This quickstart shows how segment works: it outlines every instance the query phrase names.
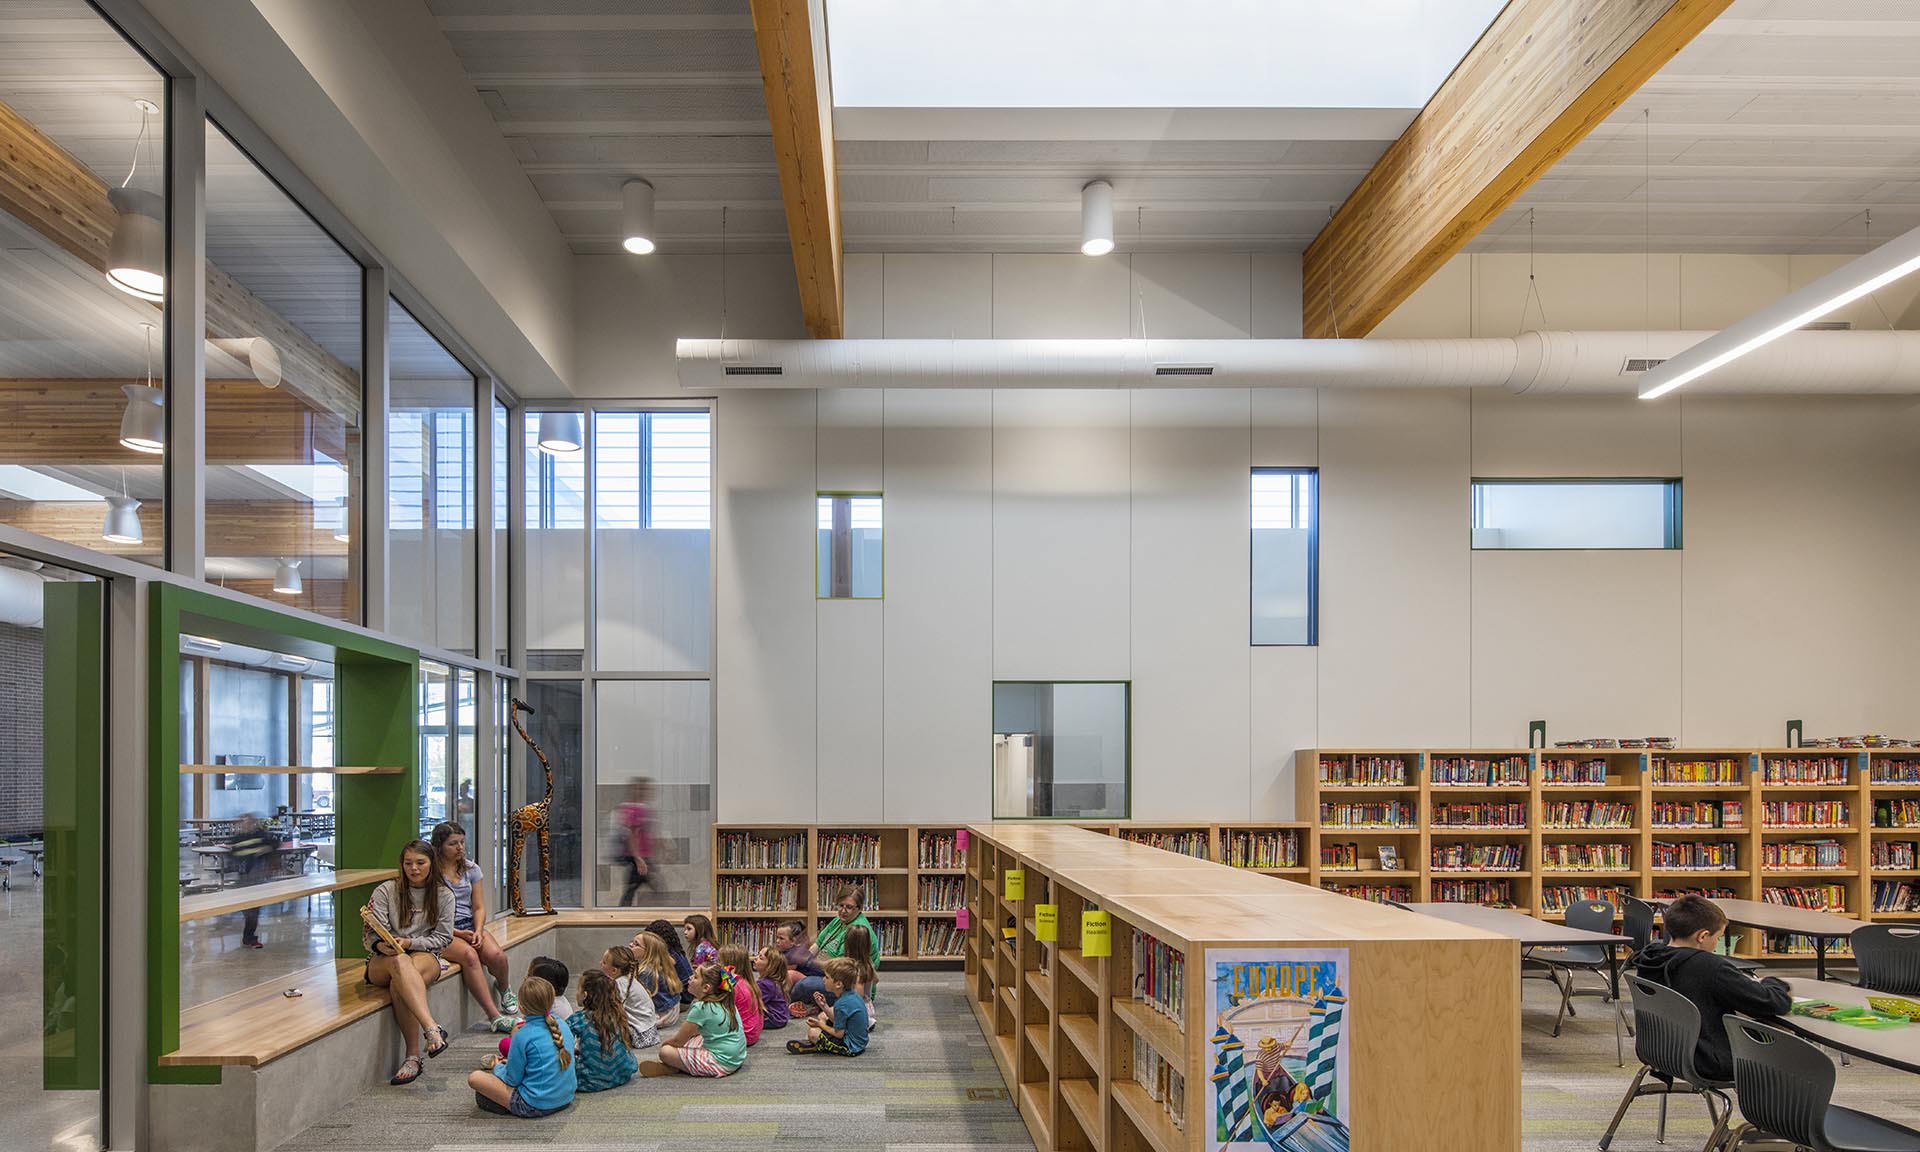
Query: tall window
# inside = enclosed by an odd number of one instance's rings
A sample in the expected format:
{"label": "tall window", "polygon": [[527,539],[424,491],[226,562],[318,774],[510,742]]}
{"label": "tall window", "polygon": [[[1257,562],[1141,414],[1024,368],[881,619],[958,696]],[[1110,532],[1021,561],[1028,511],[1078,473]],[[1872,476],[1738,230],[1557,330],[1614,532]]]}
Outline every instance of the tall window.
{"label": "tall window", "polygon": [[1100,819],[1127,818],[1130,802],[1130,685],[1125,682],[997,682],[993,689],[993,811],[995,818],[1055,818]]}
{"label": "tall window", "polygon": [[1473,549],[1677,549],[1681,547],[1681,482],[1676,479],[1478,479],[1473,482],[1472,541]]}
{"label": "tall window", "polygon": [[816,580],[818,597],[836,599],[877,599],[883,596],[882,496],[875,494],[820,493],[817,498],[816,547]]}
{"label": "tall window", "polygon": [[523,458],[525,473],[525,647],[527,670],[580,672],[583,668],[586,633],[585,596],[587,453],[584,447],[583,419],[577,414],[563,415],[557,424],[581,445],[570,451],[555,451],[541,443],[542,413],[528,412],[523,422]]}
{"label": "tall window", "polygon": [[478,476],[475,421],[476,382],[471,373],[398,302],[388,300],[390,402],[388,424],[388,538],[391,569],[389,627],[408,640],[469,654],[474,653],[477,587],[476,509]]}
{"label": "tall window", "polygon": [[1317,643],[1318,543],[1317,469],[1265,468],[1252,471],[1250,502],[1250,637],[1253,645],[1311,645]]}
{"label": "tall window", "polygon": [[492,513],[493,549],[493,606],[495,662],[502,665],[510,663],[511,558],[510,553],[509,471],[512,448],[509,408],[497,395],[492,398],[493,509]]}

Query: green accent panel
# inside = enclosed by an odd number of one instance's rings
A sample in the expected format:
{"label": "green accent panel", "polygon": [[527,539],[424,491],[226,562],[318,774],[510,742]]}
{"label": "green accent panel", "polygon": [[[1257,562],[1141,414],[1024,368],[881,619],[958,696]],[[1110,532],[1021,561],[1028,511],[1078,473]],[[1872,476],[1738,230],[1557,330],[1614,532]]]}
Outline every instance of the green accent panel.
{"label": "green accent panel", "polygon": [[[171,583],[151,585],[149,660],[148,1077],[154,1084],[218,1084],[218,1067],[161,1067],[158,1058],[178,1046],[180,1009],[180,944],[177,833],[180,822],[180,634],[186,632],[333,662],[336,670],[336,762],[345,765],[400,765],[405,770],[395,775],[336,777],[336,862],[339,867],[393,867],[403,844],[414,836],[417,800],[417,651],[320,622],[288,616],[264,605],[237,601]],[[351,909],[351,925],[337,924],[336,952],[347,957],[361,955],[357,912],[369,889],[341,892],[336,906]]]}
{"label": "green accent panel", "polygon": [[43,910],[43,1087],[48,1090],[96,1090],[101,1087],[102,896],[103,651],[104,583],[75,581],[44,584],[43,679],[44,855]]}

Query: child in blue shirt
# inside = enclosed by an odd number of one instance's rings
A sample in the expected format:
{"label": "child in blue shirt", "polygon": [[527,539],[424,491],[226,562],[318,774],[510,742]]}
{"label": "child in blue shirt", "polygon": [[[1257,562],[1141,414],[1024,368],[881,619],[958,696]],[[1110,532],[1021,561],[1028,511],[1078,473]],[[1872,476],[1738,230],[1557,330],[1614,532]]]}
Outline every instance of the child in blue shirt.
{"label": "child in blue shirt", "polygon": [[[858,968],[854,961],[843,957],[828,959],[824,965],[824,979],[827,994],[832,997],[830,1024],[822,1013],[813,1017],[809,1024],[808,1041],[791,1040],[786,1047],[792,1053],[822,1053],[849,1056],[858,1056],[867,1046],[869,1031],[866,1003],[856,988]],[[825,1009],[827,996],[819,996],[818,1005]]]}
{"label": "child in blue shirt", "polygon": [[547,980],[529,975],[518,990],[519,1005],[526,1023],[514,1032],[507,1056],[490,1056],[485,1067],[470,1074],[468,1080],[482,1111],[524,1118],[540,1118],[569,1106],[577,1090],[577,1072],[573,1058],[576,1038],[550,1014],[557,992]]}
{"label": "child in blue shirt", "polygon": [[567,1025],[574,1035],[578,1092],[595,1092],[627,1084],[638,1069],[632,1050],[635,1041],[624,1002],[615,981],[598,967],[582,972],[579,983],[580,1002],[577,1010],[568,1018]]}

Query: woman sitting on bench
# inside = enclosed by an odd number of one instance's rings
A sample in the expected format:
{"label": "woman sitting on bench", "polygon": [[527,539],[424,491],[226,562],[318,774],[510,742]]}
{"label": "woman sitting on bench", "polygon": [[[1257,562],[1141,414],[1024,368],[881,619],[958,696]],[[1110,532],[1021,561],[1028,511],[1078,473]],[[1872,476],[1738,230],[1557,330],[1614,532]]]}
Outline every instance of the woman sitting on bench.
{"label": "woman sitting on bench", "polygon": [[[482,870],[465,855],[466,835],[460,823],[440,822],[430,835],[439,876],[454,899],[453,938],[443,953],[444,959],[460,965],[463,983],[498,1033],[512,1033],[517,999],[507,987],[508,960],[495,938],[486,929],[486,913]],[[500,991],[496,1003],[495,983]]]}
{"label": "woman sitting on bench", "polygon": [[398,876],[377,886],[369,903],[373,922],[363,925],[363,944],[370,955],[365,969],[368,983],[391,989],[391,1005],[406,1045],[406,1058],[389,1083],[407,1085],[422,1075],[421,1045],[426,1042],[426,1057],[436,1057],[448,1048],[449,1033],[434,1020],[428,1002],[428,987],[440,974],[439,952],[453,939],[454,901],[434,864],[433,847],[425,841],[413,840],[402,849]]}

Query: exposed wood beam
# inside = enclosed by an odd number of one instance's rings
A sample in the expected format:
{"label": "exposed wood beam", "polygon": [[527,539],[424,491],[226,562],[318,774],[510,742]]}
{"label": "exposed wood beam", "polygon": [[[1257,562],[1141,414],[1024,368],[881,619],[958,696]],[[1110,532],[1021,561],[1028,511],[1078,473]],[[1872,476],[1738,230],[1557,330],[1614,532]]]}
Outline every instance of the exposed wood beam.
{"label": "exposed wood beam", "polygon": [[809,332],[816,338],[839,338],[844,334],[843,267],[824,0],[751,0],[753,22],[803,314]]}
{"label": "exposed wood beam", "polygon": [[[209,555],[227,557],[301,557],[349,555],[351,544],[334,539],[332,526],[315,527],[315,506],[297,501],[210,501],[206,513]],[[163,509],[157,502],[143,502],[138,511],[144,539],[141,544],[122,544],[105,541],[101,535],[107,508],[103,501],[0,501],[0,523],[114,555],[158,557],[164,532]]]}
{"label": "exposed wood beam", "polygon": [[1711,22],[1731,0],[1510,0],[1481,38],[1308,248],[1303,261],[1303,330],[1308,338],[1363,337]]}
{"label": "exposed wood beam", "polygon": [[[0,464],[65,466],[152,464],[157,458],[138,454],[118,444],[120,423],[127,401],[120,387],[142,381],[61,379],[45,380],[0,380]],[[357,459],[358,431],[346,429],[333,415],[319,415],[285,390],[267,390],[252,381],[208,380],[206,410],[206,460],[213,465],[268,463],[313,464],[323,455],[344,465]]]}
{"label": "exposed wood beam", "polygon": [[[5,103],[0,101],[0,207],[103,275],[118,214],[108,198],[106,185],[87,168]],[[206,334],[211,340],[267,337],[280,355],[284,386],[318,410],[335,414],[351,425],[359,424],[363,395],[358,374],[273,310],[231,276],[209,262],[207,269]]]}

